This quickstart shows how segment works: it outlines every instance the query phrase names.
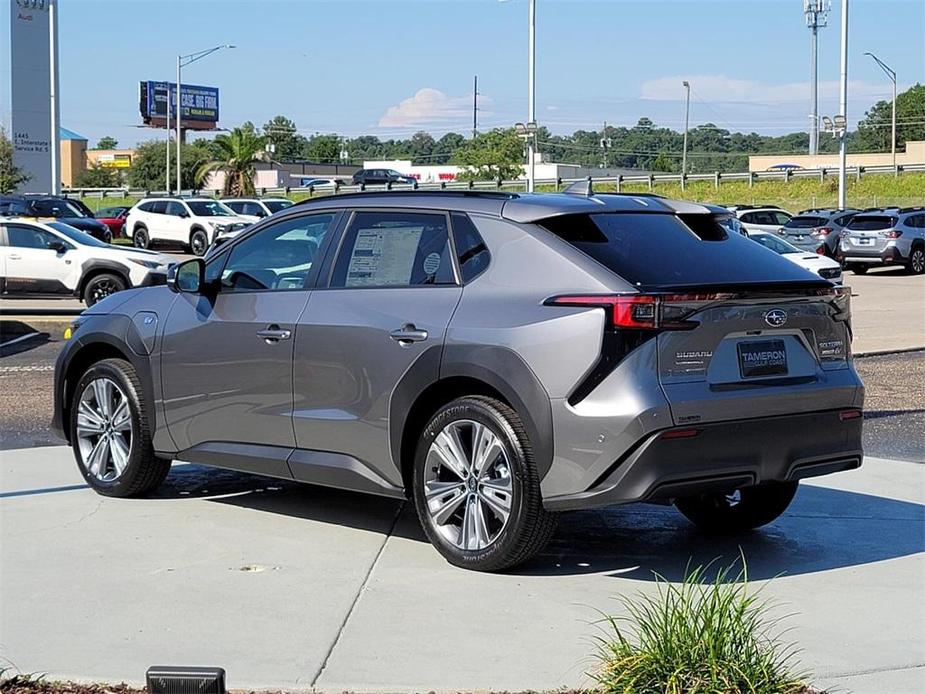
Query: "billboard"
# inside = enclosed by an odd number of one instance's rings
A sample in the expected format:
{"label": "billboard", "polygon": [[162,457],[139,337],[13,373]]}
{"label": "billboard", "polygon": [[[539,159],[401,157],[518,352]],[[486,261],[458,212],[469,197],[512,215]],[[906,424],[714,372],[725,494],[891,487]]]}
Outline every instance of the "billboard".
{"label": "billboard", "polygon": [[13,147],[13,162],[31,178],[19,187],[19,192],[53,193],[58,191],[53,170],[53,156],[57,162],[58,142],[57,125],[58,121],[57,102],[51,96],[57,93],[57,32],[49,16],[54,9],[53,0],[12,0],[11,5],[10,27],[11,83],[11,139]]}
{"label": "billboard", "polygon": [[[192,129],[216,129],[219,116],[219,88],[183,84],[181,91],[182,110],[182,127]],[[167,96],[169,88],[170,100],[170,119],[173,126],[175,124],[176,114],[176,82],[142,81],[140,85],[140,111],[144,124],[156,127],[164,127],[167,119]]]}
{"label": "billboard", "polygon": [[109,154],[101,154],[96,157],[96,163],[103,168],[130,168],[132,159],[131,154],[117,154],[111,153]]}

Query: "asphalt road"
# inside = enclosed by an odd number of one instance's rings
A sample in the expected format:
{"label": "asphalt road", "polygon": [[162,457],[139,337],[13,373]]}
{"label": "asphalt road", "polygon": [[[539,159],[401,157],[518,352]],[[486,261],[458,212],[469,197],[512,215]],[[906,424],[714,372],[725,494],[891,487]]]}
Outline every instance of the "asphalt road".
{"label": "asphalt road", "polygon": [[[865,452],[873,456],[925,463],[925,350],[898,354],[864,357],[856,360],[856,366],[865,383],[866,394],[864,438]],[[62,343],[62,323],[42,323],[30,322],[31,326],[46,333],[0,351],[0,450],[60,444],[48,427],[51,416],[53,366]],[[0,321],[0,329],[6,341],[15,329],[23,329],[9,321]]]}

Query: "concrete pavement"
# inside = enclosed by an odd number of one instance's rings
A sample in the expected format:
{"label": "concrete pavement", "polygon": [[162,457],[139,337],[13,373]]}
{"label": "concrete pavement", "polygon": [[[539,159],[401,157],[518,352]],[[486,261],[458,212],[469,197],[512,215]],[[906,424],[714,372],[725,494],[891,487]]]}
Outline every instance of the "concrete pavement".
{"label": "concrete pavement", "polygon": [[654,589],[652,571],[678,580],[687,563],[732,562],[743,550],[752,581],[767,582],[765,594],[782,602],[781,613],[796,613],[785,623],[819,684],[857,692],[922,692],[925,681],[925,466],[870,458],[862,469],[805,483],[788,513],[766,529],[737,539],[711,539],[696,532],[671,508],[641,505],[566,515],[549,549],[530,565],[507,575],[476,574],[448,566],[425,541],[410,508],[394,501],[178,464],[156,497],[138,500],[108,500],[87,490],[67,448],[0,451],[0,658],[25,671],[43,671],[55,678],[140,682],[149,664],[222,665],[231,687],[377,691],[487,689],[548,689],[585,684],[598,610],[621,614],[617,596]]}

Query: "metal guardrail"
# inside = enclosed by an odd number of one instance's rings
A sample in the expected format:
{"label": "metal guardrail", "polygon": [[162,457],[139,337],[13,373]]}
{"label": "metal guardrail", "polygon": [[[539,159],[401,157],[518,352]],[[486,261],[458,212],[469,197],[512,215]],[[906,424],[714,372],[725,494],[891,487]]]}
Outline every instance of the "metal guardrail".
{"label": "metal guardrail", "polygon": [[[536,179],[536,186],[561,188],[575,182],[590,180],[595,183],[614,184],[617,191],[624,185],[646,184],[650,191],[658,184],[669,183],[679,183],[683,189],[687,182],[712,181],[717,188],[725,181],[747,181],[750,186],[757,181],[788,181],[792,179],[811,179],[824,180],[838,175],[838,167],[825,167],[814,169],[801,169],[789,171],[774,171],[727,173],[718,172],[697,174],[653,174],[549,179]],[[449,181],[430,183],[400,184],[389,184],[385,186],[369,186],[348,184],[298,187],[259,188],[259,195],[289,195],[295,193],[303,193],[325,195],[358,192],[362,191],[407,190],[526,190],[526,181],[520,179],[519,180]],[[113,198],[136,199],[151,196],[162,196],[172,194],[164,191],[118,188],[72,188],[63,190],[64,194],[85,198]],[[891,166],[865,166],[849,167],[845,173],[857,179],[867,175],[901,174],[925,171],[925,164]],[[222,191],[209,189],[184,192],[219,196]]]}

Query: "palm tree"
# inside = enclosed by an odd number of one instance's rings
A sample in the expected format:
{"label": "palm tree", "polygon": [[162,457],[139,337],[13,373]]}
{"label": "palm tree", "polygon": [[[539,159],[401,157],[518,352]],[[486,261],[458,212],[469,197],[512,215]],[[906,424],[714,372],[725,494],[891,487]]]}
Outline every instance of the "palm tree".
{"label": "palm tree", "polygon": [[225,172],[224,194],[230,196],[242,196],[253,195],[255,191],[254,182],[255,164],[263,159],[264,155],[265,138],[259,135],[252,129],[237,126],[228,134],[219,134],[213,142],[217,156],[215,160],[202,164],[196,172],[196,185],[202,187],[212,172],[221,171]]}

